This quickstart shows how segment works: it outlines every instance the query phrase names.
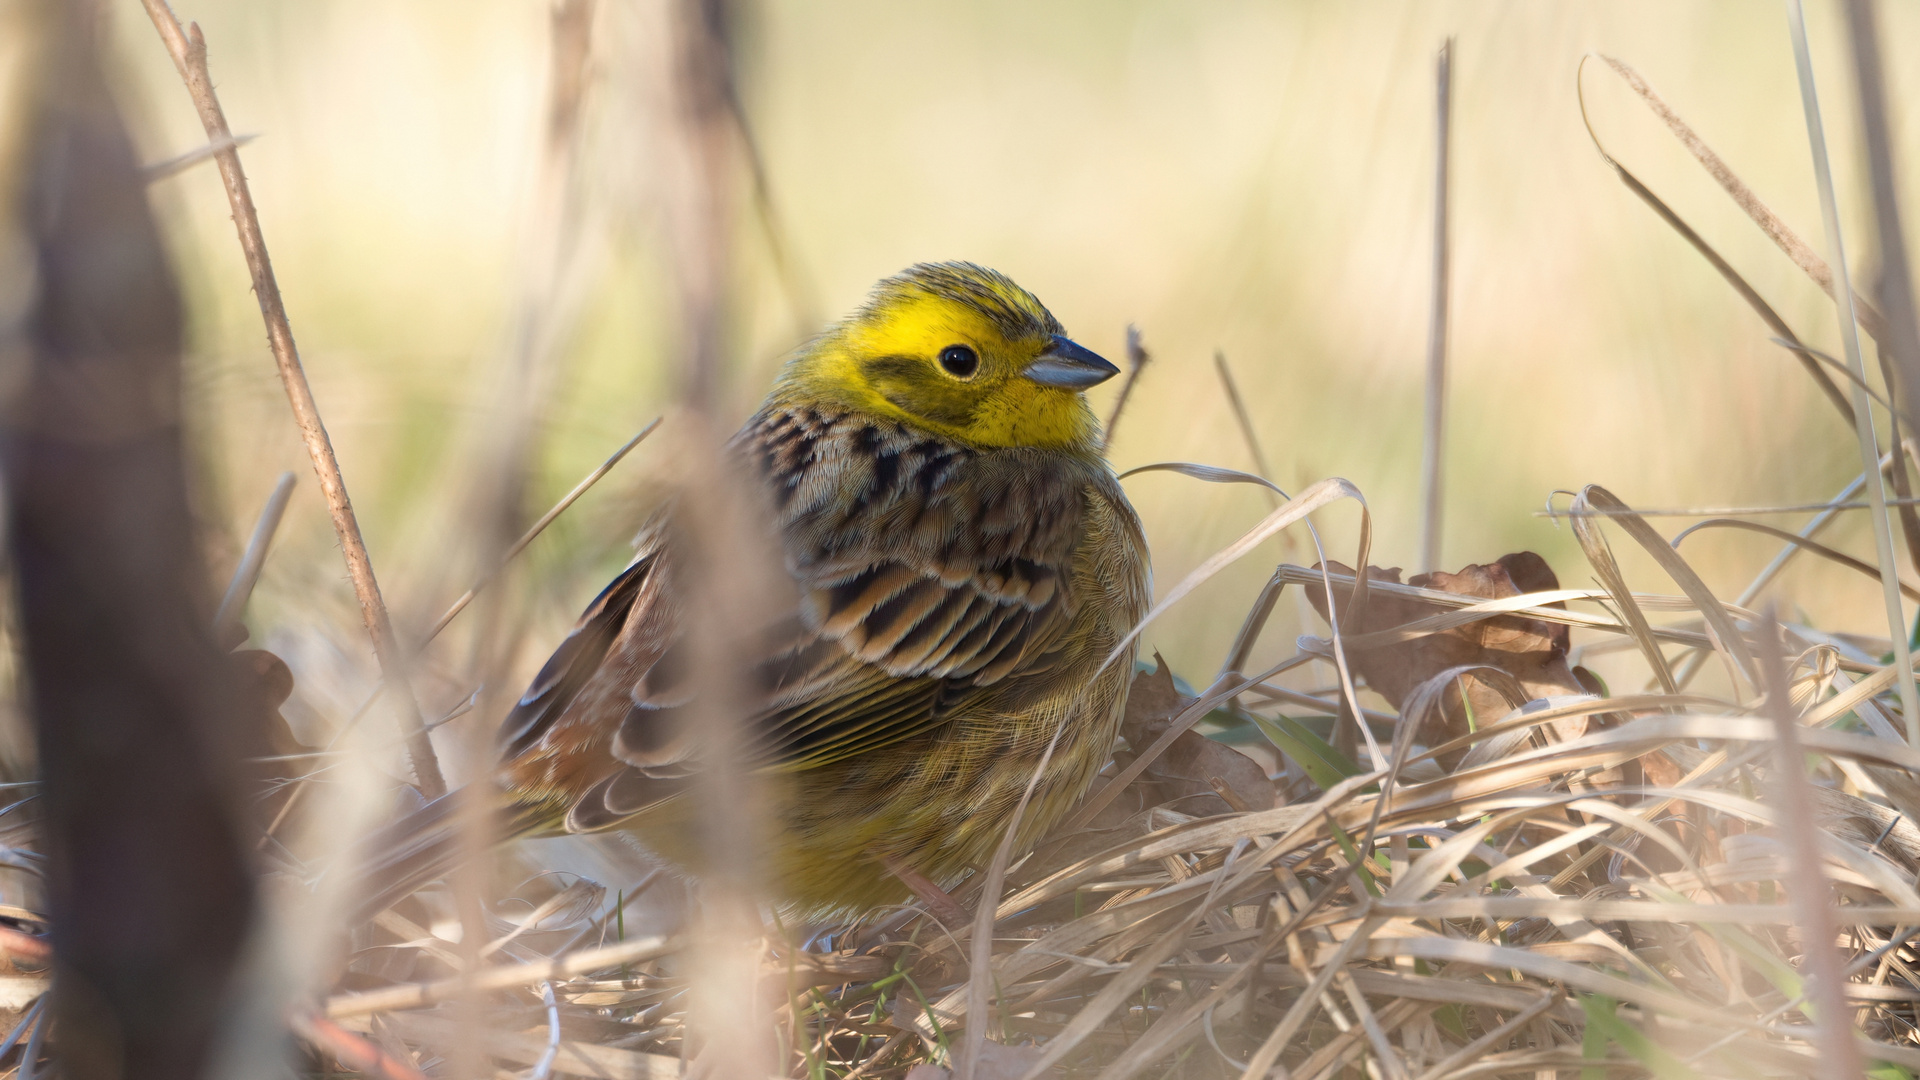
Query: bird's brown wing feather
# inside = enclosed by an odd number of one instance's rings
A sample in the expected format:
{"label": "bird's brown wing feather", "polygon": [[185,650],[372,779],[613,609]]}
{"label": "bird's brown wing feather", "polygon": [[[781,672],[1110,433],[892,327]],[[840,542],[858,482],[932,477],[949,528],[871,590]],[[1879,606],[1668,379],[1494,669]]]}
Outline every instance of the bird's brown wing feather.
{"label": "bird's brown wing feather", "polygon": [[[767,411],[750,422],[734,445],[768,485],[790,571],[801,591],[800,610],[769,634],[767,653],[754,667],[754,686],[764,703],[750,722],[752,758],[762,767],[783,770],[814,768],[911,738],[936,726],[977,692],[1005,678],[1055,645],[1072,617],[1070,566],[1082,505],[1084,463],[1023,451],[977,452],[885,422],[802,409]],[[591,709],[615,767],[577,799],[567,819],[571,830],[604,828],[678,791],[699,745],[684,732],[685,666],[676,655],[664,545],[641,557],[592,604],[503,727],[503,743],[514,754],[535,746],[572,709]],[[625,702],[586,689],[612,675],[626,680]]]}

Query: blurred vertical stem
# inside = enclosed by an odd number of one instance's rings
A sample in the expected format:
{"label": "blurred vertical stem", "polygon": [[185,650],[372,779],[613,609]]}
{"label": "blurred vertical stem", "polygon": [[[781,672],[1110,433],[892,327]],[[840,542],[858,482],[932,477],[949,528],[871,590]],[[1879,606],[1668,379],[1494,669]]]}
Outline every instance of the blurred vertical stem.
{"label": "blurred vertical stem", "polygon": [[205,41],[196,23],[186,33],[164,0],[141,0],[188,89],[211,144],[223,146],[216,158],[279,373],[321,486],[383,678],[392,694],[417,784],[429,798],[444,794],[447,787],[405,671],[405,658],[399,646],[336,458],[301,363],[253,202],[222,107],[215,94],[207,65]]}
{"label": "blurred vertical stem", "polygon": [[1858,439],[1872,512],[1872,527],[1893,649],[1897,686],[1910,745],[1920,747],[1920,702],[1916,698],[1907,625],[1901,601],[1884,481],[1877,466],[1880,456],[1861,353],[1854,300],[1808,44],[1801,0],[1787,0],[1788,21],[1823,217],[1835,283],[1833,291],[1847,363],[1854,377],[1849,381]]}
{"label": "blurred vertical stem", "polygon": [[[1903,499],[1910,496],[1904,455],[1899,453],[1901,420],[1910,432],[1920,407],[1920,320],[1916,316],[1911,274],[1899,208],[1881,58],[1873,0],[1847,0],[1845,7],[1848,22],[1877,235],[1880,271],[1872,292],[1887,326],[1878,341],[1884,375],[1897,410],[1893,428],[1896,468],[1893,474],[1897,492]],[[1920,569],[1920,512],[1903,503],[1900,513],[1912,562]]]}
{"label": "blurred vertical stem", "polygon": [[[1821,1075],[1832,1080],[1855,1080],[1863,1074],[1852,1019],[1841,989],[1843,980],[1832,910],[1835,899],[1826,877],[1797,720],[1791,705],[1790,680],[1777,622],[1770,609],[1762,616],[1758,659],[1766,695],[1766,710],[1775,728],[1775,801],[1784,835],[1788,865],[1792,868],[1785,881],[1805,950],[1806,991],[1816,1031],[1813,1041],[1821,1052]],[[1798,0],[1790,0],[1798,27]],[[1796,44],[1804,42],[1804,34],[1796,33]]]}
{"label": "blurred vertical stem", "polygon": [[1440,570],[1442,514],[1442,464],[1449,284],[1449,179],[1453,38],[1445,40],[1436,59],[1434,218],[1432,289],[1427,366],[1425,433],[1422,486],[1423,500],[1420,564],[1425,571]]}
{"label": "blurred vertical stem", "polygon": [[725,457],[721,412],[734,216],[743,174],[741,130],[735,117],[735,5],[727,0],[671,0],[672,77],[666,101],[674,144],[661,149],[683,159],[668,187],[666,224],[679,294],[679,393],[685,412],[680,438],[681,490],[675,513],[677,577],[688,591],[683,608],[693,691],[683,722],[699,738],[701,765],[695,783],[695,812],[702,902],[689,1005],[695,1038],[702,1044],[695,1070],[716,1077],[768,1076],[779,1071],[773,1021],[756,991],[763,932],[758,897],[770,818],[745,757],[743,725],[750,706],[741,675],[772,612],[762,609],[780,590],[780,563],[755,504]]}
{"label": "blurred vertical stem", "polygon": [[[38,827],[55,954],[50,1020],[59,1027],[57,1072],[71,1080],[198,1080],[260,1045],[278,1046],[272,990],[245,979],[241,959],[258,914],[244,758],[265,751],[265,730],[210,631],[213,596],[190,503],[182,405],[183,310],[171,261],[149,207],[145,181],[101,65],[106,27],[95,3],[19,4],[3,18],[18,59],[3,76],[12,91],[0,239],[20,262],[31,304],[7,310],[0,332],[10,368],[0,421],[8,547],[22,640],[20,672],[35,737],[44,817]],[[42,1020],[17,1065],[29,1073],[50,1025]]]}

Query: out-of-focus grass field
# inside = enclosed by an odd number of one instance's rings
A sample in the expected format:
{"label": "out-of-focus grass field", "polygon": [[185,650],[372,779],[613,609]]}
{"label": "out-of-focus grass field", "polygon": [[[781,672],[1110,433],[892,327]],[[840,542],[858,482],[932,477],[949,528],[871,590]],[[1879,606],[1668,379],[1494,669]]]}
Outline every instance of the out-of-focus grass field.
{"label": "out-of-focus grass field", "polygon": [[[917,260],[966,258],[1005,270],[1043,298],[1080,341],[1117,361],[1128,322],[1138,323],[1154,356],[1112,449],[1118,467],[1172,458],[1251,467],[1210,363],[1216,347],[1230,358],[1283,487],[1341,474],[1365,491],[1375,516],[1375,563],[1416,568],[1422,394],[1430,263],[1433,51],[1457,35],[1446,567],[1533,548],[1567,571],[1580,565],[1569,530],[1533,516],[1551,490],[1600,482],[1637,507],[1824,500],[1859,470],[1852,435],[1732,290],[1604,168],[1579,120],[1574,70],[1589,50],[1631,62],[1811,244],[1825,250],[1783,14],[1776,5],[1748,3],[876,3],[761,3],[741,25],[741,87],[798,262],[828,317],[857,304],[872,281]],[[202,24],[232,128],[262,136],[242,153],[303,352],[387,593],[404,626],[422,627],[463,587],[457,501],[519,286],[546,89],[547,5],[537,2],[391,3],[186,0],[176,10]],[[276,474],[292,468],[303,484],[252,608],[255,627],[280,631],[314,709],[346,711],[372,674],[332,535],[273,370],[214,168],[203,166],[153,188],[190,295],[193,418],[204,463],[203,512],[236,548]],[[651,5],[606,0],[600,12],[581,177],[588,222],[576,321],[559,352],[561,389],[545,412],[536,503],[554,497],[670,402],[674,295],[646,97],[662,56]],[[1839,354],[1832,305],[1739,213],[1612,74],[1588,65],[1591,114],[1611,149],[1714,243],[1810,342]],[[535,547],[526,664],[535,664],[622,556],[660,446],[647,446]],[[1129,480],[1164,588],[1268,510],[1258,492],[1157,474]],[[741,218],[730,403],[744,417],[800,331],[750,219]],[[145,156],[159,161],[203,141],[191,106],[141,11],[112,5],[124,90]],[[1276,546],[1211,583],[1147,635],[1183,673],[1210,677],[1254,589],[1281,554]],[[1856,269],[1871,265],[1842,27],[1825,1],[1808,12]],[[1884,623],[1872,581],[1802,558],[1774,593],[1817,625],[1872,630]],[[1775,546],[1726,532],[1689,541],[1685,552],[1721,595],[1733,596]],[[1895,113],[1910,207],[1920,206],[1920,114]],[[1913,55],[1920,13],[1888,4],[1883,32],[1889,57]],[[1330,555],[1351,560],[1355,515],[1348,506],[1325,514]],[[1828,534],[1835,546],[1872,558],[1864,514]],[[1920,69],[1892,62],[1892,102],[1920,101]],[[1621,548],[1636,588],[1673,591],[1644,558]],[[1267,634],[1263,657],[1302,632],[1289,602]]]}

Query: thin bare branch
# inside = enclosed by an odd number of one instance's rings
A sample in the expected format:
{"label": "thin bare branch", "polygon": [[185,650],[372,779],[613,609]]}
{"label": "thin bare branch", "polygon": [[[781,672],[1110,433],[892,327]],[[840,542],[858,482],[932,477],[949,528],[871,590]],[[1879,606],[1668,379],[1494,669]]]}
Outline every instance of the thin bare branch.
{"label": "thin bare branch", "polygon": [[219,146],[216,157],[278,370],[322,489],[385,685],[391,690],[417,784],[431,798],[446,793],[446,785],[406,673],[404,654],[398,643],[336,457],[303,369],[246,178],[208,70],[206,44],[197,24],[184,31],[165,0],[141,0],[187,87],[212,146]]}
{"label": "thin bare branch", "polygon": [[1103,450],[1112,445],[1113,434],[1140,376],[1151,359],[1150,353],[1145,349],[1141,333],[1137,327],[1130,324],[1126,330],[1126,349],[1128,364],[1128,371],[1105,424],[1102,444]]}

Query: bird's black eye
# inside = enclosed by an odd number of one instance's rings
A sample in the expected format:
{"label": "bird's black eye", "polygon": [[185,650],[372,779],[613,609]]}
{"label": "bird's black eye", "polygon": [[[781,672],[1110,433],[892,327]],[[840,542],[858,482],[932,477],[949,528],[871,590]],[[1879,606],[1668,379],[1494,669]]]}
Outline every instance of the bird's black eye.
{"label": "bird's black eye", "polygon": [[939,362],[943,369],[953,376],[963,379],[972,377],[978,369],[979,359],[976,352],[970,347],[963,345],[951,345],[942,350],[939,356]]}

